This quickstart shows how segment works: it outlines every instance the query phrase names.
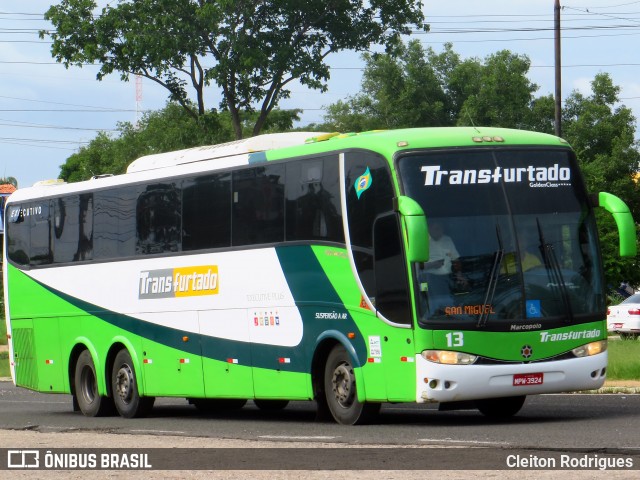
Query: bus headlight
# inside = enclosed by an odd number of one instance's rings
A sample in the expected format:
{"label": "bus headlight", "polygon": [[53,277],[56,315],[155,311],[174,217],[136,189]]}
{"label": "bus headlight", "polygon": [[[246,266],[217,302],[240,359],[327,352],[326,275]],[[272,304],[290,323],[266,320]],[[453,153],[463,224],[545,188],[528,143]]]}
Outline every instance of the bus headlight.
{"label": "bus headlight", "polygon": [[431,350],[426,350],[422,352],[422,357],[431,362],[452,365],[468,365],[472,364],[477,360],[477,356],[465,353],[453,351]]}
{"label": "bus headlight", "polygon": [[583,345],[572,350],[573,354],[577,357],[585,357],[595,355],[603,352],[607,350],[607,340],[601,340],[599,341],[593,342]]}

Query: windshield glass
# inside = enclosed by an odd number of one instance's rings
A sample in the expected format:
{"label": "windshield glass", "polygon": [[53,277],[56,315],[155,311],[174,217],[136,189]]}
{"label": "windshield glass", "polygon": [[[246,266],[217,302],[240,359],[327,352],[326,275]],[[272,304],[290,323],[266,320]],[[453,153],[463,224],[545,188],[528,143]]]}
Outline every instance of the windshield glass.
{"label": "windshield glass", "polygon": [[598,260],[594,218],[571,152],[565,149],[522,148],[517,150],[504,148],[411,153],[398,159],[398,166],[404,193],[419,202],[426,214],[429,227],[430,245],[430,261],[414,265],[420,323],[431,328],[451,328],[454,321],[457,328],[483,328],[513,331],[552,327],[556,324],[586,322],[604,318],[601,269]]}

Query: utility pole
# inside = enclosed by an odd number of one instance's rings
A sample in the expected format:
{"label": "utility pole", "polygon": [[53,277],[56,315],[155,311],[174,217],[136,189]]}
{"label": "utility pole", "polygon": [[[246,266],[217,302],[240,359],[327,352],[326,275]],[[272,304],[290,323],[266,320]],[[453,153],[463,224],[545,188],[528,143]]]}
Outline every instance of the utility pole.
{"label": "utility pole", "polygon": [[561,58],[560,15],[560,0],[555,0],[554,13],[554,22],[555,58],[555,135],[561,138],[562,130],[561,126],[562,106],[561,81]]}

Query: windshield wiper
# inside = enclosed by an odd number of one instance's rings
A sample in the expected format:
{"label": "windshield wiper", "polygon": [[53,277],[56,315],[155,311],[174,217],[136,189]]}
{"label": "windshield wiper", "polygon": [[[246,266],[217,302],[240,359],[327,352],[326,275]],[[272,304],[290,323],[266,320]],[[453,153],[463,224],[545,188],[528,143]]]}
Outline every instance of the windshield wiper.
{"label": "windshield wiper", "polygon": [[549,286],[558,288],[567,316],[566,322],[573,322],[573,313],[571,304],[567,289],[564,281],[562,273],[553,245],[549,243],[546,243],[541,225],[539,219],[536,218],[538,232],[539,236],[540,244],[539,246],[549,278]]}
{"label": "windshield wiper", "polygon": [[[498,224],[496,224],[496,232],[499,248],[494,253],[494,258],[492,268],[489,276],[487,289],[485,293],[484,302],[484,306],[489,305],[492,303],[497,285],[499,276],[499,271],[501,267],[504,255],[504,250],[501,232]],[[484,327],[487,321],[490,309],[484,308],[478,319],[477,327]]]}

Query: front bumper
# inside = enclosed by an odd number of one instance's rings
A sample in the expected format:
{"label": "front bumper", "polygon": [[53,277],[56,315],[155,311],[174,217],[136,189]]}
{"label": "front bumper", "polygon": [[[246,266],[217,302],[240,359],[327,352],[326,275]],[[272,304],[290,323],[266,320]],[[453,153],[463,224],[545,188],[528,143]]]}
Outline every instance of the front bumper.
{"label": "front bumper", "polygon": [[[606,351],[599,354],[587,357],[556,361],[499,365],[444,365],[427,361],[419,354],[416,359],[417,385],[417,403],[463,401],[489,398],[597,389],[602,386],[606,378],[608,355]],[[543,373],[543,384],[514,386],[514,374],[536,374]]]}

